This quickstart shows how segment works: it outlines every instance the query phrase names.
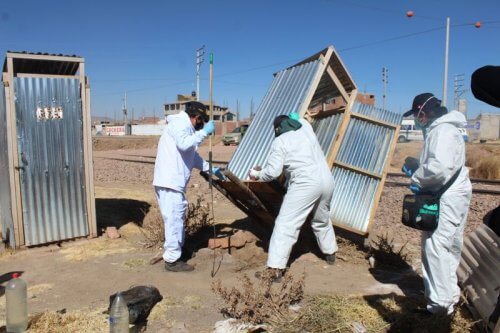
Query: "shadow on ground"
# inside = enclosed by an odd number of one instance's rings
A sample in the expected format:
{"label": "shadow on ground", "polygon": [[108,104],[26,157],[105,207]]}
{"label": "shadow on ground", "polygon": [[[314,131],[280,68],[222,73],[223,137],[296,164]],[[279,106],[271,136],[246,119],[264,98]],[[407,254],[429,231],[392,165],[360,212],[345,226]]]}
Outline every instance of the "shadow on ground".
{"label": "shadow on ground", "polygon": [[101,231],[109,226],[113,226],[119,228],[128,223],[132,222],[142,227],[144,219],[151,206],[148,202],[129,199],[112,199],[96,198],[96,214],[98,230]]}

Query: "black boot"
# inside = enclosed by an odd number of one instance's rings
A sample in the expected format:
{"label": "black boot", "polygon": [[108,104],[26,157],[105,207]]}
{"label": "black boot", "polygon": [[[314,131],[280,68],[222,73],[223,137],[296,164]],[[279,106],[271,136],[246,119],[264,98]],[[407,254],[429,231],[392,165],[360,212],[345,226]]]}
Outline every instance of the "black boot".
{"label": "black boot", "polygon": [[336,260],[336,256],[334,252],[333,254],[326,255],[325,257],[325,261],[330,265],[334,265]]}
{"label": "black boot", "polygon": [[173,263],[165,262],[165,270],[173,272],[187,272],[192,271],[194,270],[194,266],[187,264],[186,262],[179,259]]}

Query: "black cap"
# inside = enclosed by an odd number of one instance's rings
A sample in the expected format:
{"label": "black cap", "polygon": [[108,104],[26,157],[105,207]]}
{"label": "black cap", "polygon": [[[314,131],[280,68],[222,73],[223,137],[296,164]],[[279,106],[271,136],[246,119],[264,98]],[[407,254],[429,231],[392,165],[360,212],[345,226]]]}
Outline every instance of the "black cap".
{"label": "black cap", "polygon": [[416,96],[413,100],[412,109],[403,114],[404,118],[412,115],[416,116],[416,114],[420,111],[427,113],[438,108],[441,108],[441,100],[437,99],[432,93],[423,93]]}
{"label": "black cap", "polygon": [[202,118],[204,122],[208,122],[209,121],[209,117],[207,113],[207,106],[200,102],[196,101],[192,101],[185,103],[185,108],[186,112],[197,112]]}
{"label": "black cap", "polygon": [[478,69],[472,74],[471,79],[471,89],[474,96],[479,100],[489,104],[493,106],[500,107],[500,66],[485,66]]}

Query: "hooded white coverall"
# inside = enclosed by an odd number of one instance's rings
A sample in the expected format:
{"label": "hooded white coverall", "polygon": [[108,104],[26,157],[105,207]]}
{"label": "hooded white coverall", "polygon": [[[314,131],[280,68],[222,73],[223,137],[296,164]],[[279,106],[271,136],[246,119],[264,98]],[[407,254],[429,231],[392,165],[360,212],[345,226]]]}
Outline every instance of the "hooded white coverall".
{"label": "hooded white coverall", "polygon": [[207,135],[203,130],[195,131],[187,113],[182,110],[179,114],[167,116],[167,123],[159,142],[155,165],[153,185],[155,189],[157,199],[164,222],[165,230],[165,238],[163,260],[171,263],[180,258],[184,241],[184,222],[188,204],[185,197],[186,186],[190,178],[192,169],[196,168],[205,172],[209,169],[209,165],[197,152],[198,147]]}
{"label": "hooded white coverall", "polygon": [[465,160],[465,145],[464,140],[457,127],[463,127],[467,124],[464,115],[456,111],[452,111],[433,121],[426,130],[424,147],[420,157],[420,165],[411,178],[412,182],[421,187],[423,191],[436,191],[446,184],[458,170],[462,168],[458,177],[440,199],[440,210],[437,230],[422,233],[422,256],[423,276],[428,310],[433,313],[443,313],[451,314],[455,304],[459,301],[460,292],[457,282],[456,272],[459,264],[463,240],[463,234],[472,193],[472,187],[470,182],[468,169],[464,166]]}
{"label": "hooded white coverall", "polygon": [[285,269],[293,246],[296,243],[301,227],[310,213],[314,209],[314,214],[311,222],[312,228],[321,250],[325,254],[334,254],[337,250],[337,246],[334,231],[329,219],[330,202],[332,197],[334,181],[320,146],[310,124],[305,120],[301,119],[302,128],[282,134],[273,141],[269,157],[266,164],[260,173],[259,178],[263,181],[270,181],[280,176],[284,170],[288,183],[288,188],[275,224],[270,242],[267,266],[271,268],[276,268]]}

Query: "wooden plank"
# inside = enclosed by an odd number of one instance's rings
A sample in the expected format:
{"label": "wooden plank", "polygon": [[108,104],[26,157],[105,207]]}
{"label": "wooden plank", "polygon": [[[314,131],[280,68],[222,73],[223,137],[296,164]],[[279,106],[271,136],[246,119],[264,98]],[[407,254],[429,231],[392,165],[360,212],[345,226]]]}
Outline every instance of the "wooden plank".
{"label": "wooden plank", "polygon": [[257,206],[262,210],[267,212],[267,208],[266,207],[254,193],[237,177],[230,171],[225,169],[224,174],[224,175],[231,181],[239,187],[241,191],[245,193],[250,199],[254,201]]}
{"label": "wooden plank", "polygon": [[337,155],[341,145],[351,117],[351,110],[356,99],[357,90],[352,90],[349,101],[347,106],[345,110],[343,119],[333,143],[330,151],[327,156],[327,162],[330,169],[332,169]]}
{"label": "wooden plank", "polygon": [[308,109],[315,92],[323,75],[333,52],[333,48],[329,47],[324,57],[321,53],[320,58],[321,64],[316,74],[316,76],[313,80],[307,93],[302,103],[299,107],[298,113],[302,117],[304,117]]}
{"label": "wooden plank", "polygon": [[80,77],[80,75],[63,75],[43,74],[23,73],[18,73],[14,76],[18,77],[39,78],[52,78],[59,79],[63,78],[72,79],[79,79]]}
{"label": "wooden plank", "polygon": [[84,63],[80,63],[79,69],[80,79],[80,92],[82,100],[83,137],[84,159],[85,171],[84,169],[85,181],[86,202],[87,210],[86,214],[87,216],[87,221],[89,229],[89,237],[97,237],[97,227],[96,216],[95,199],[94,178],[93,161],[92,146],[91,123],[90,98],[90,86],[88,83],[88,79],[85,75]]}
{"label": "wooden plank", "polygon": [[63,56],[49,55],[27,54],[21,53],[7,52],[6,57],[11,59],[15,58],[16,59],[23,59],[44,60],[50,61],[71,62],[84,62],[84,58],[80,57]]}
{"label": "wooden plank", "polygon": [[377,119],[369,117],[368,116],[355,113],[352,113],[351,117],[360,119],[378,125],[392,129],[395,129],[399,127],[399,125],[396,125],[381,121]]}
{"label": "wooden plank", "polygon": [[374,173],[368,171],[354,166],[343,163],[339,161],[334,161],[334,166],[336,166],[353,171],[376,179],[382,179],[383,175],[381,175]]}
{"label": "wooden plank", "polygon": [[374,204],[371,211],[369,220],[367,228],[367,233],[369,233],[373,225],[381,196],[383,191],[384,185],[394,152],[399,134],[400,126],[397,127],[393,136],[391,145],[389,150],[388,155],[384,169],[382,175],[382,177],[378,185],[378,187],[374,197]]}
{"label": "wooden plank", "polygon": [[14,229],[15,239],[15,248],[25,245],[24,226],[23,222],[22,205],[20,182],[20,172],[18,158],[18,149],[15,104],[15,98],[13,72],[13,58],[7,58],[7,81],[10,85],[6,89],[6,108],[8,144],[8,148],[10,179],[12,213]]}
{"label": "wooden plank", "polygon": [[330,66],[329,67],[328,65],[326,70],[332,80],[339,91],[342,95],[345,100],[345,101],[349,101],[349,95],[336,75]]}
{"label": "wooden plank", "polygon": [[351,233],[353,233],[364,237],[368,236],[368,230],[367,232],[363,232],[360,230],[355,229],[347,225],[339,223],[337,223],[333,220],[332,222],[333,226],[340,228]]}

